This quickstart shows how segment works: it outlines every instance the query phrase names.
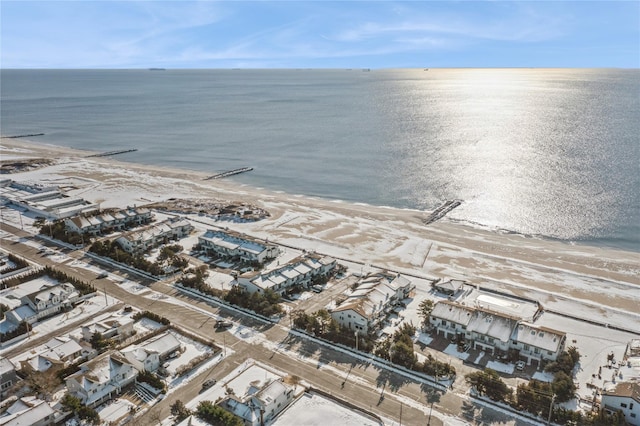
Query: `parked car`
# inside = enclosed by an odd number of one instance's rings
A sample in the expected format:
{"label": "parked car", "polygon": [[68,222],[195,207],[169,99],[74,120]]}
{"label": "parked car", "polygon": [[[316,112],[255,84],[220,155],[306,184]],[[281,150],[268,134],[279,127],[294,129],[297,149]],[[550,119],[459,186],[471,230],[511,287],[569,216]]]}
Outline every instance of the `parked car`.
{"label": "parked car", "polygon": [[215,379],[208,379],[204,381],[202,385],[202,390],[207,389],[213,386],[217,383],[217,380]]}
{"label": "parked car", "polygon": [[107,278],[108,277],[108,273],[107,272],[103,272],[99,274],[98,274],[96,278],[97,279]]}
{"label": "parked car", "polygon": [[517,361],[515,364],[516,369],[519,371],[520,371],[524,370],[525,366],[526,365],[524,361]]}
{"label": "parked car", "polygon": [[230,321],[224,320],[217,320],[215,324],[215,328],[218,329],[224,329],[232,327],[233,325]]}

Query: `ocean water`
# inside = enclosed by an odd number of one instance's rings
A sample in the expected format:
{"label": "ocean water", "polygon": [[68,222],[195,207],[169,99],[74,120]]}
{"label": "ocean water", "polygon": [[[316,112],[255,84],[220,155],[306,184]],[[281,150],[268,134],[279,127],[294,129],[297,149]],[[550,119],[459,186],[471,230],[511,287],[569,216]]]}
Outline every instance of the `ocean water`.
{"label": "ocean water", "polygon": [[464,202],[447,217],[492,228],[564,240],[640,251],[640,70],[602,69],[438,69],[352,70],[0,70],[0,130],[3,135],[46,133],[34,141],[97,151],[137,148],[137,152],[117,156],[119,160],[215,173],[249,165],[254,171],[232,177],[235,181],[290,193],[403,208],[433,209],[446,200],[459,199]]}

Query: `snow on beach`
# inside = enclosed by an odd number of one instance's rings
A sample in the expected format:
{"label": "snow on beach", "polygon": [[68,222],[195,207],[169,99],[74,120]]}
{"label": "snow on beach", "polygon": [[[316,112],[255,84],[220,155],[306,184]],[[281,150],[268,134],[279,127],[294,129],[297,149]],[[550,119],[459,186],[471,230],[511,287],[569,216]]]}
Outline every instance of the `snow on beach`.
{"label": "snow on beach", "polygon": [[[65,183],[70,189],[69,193],[108,207],[138,206],[171,198],[211,198],[254,202],[271,213],[271,217],[262,221],[243,223],[218,222],[202,216],[192,222],[199,232],[210,226],[220,226],[299,249],[313,250],[336,257],[349,266],[352,271],[364,272],[375,267],[386,268],[410,275],[416,286],[416,292],[408,306],[401,314],[405,321],[418,325],[417,305],[425,298],[435,298],[430,292],[430,278],[452,278],[466,280],[471,284],[540,302],[547,310],[536,323],[567,332],[567,347],[575,343],[583,356],[577,378],[581,385],[577,392],[584,396],[591,396],[586,386],[612,350],[620,360],[622,350],[632,334],[593,325],[552,313],[570,313],[574,316],[632,330],[640,330],[640,314],[636,308],[640,303],[640,264],[637,253],[571,244],[508,233],[493,232],[445,220],[426,226],[422,223],[426,212],[322,200],[301,195],[295,196],[248,187],[230,181],[202,181],[205,174],[122,163],[110,158],[84,158],[82,152],[12,140],[3,143],[0,153],[19,148],[21,156],[32,152],[34,157],[59,158],[56,165],[9,176],[14,180],[56,184]],[[238,327],[231,330],[237,337],[278,347],[259,336]],[[211,287],[228,288],[228,275],[214,273],[208,278]],[[119,284],[133,292],[144,291],[130,281]],[[448,347],[444,353],[463,359],[464,355]],[[197,238],[192,236],[190,241],[180,242],[188,251]],[[419,340],[427,345],[429,337],[422,334]],[[294,255],[299,251],[287,248],[287,255]],[[508,370],[498,364],[495,369]],[[19,224],[17,216],[10,221]],[[3,217],[9,209],[3,207]]]}

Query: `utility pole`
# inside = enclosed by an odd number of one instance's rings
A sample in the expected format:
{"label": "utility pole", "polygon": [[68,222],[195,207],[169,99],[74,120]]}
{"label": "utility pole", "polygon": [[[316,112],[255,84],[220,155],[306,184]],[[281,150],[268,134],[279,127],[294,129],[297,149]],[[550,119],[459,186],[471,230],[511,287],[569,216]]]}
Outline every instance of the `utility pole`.
{"label": "utility pole", "polygon": [[403,404],[404,403],[400,402],[400,413],[399,422],[399,426],[402,426],[402,412]]}
{"label": "utility pole", "polygon": [[433,406],[433,402],[431,402],[429,414],[427,426],[430,426],[430,422],[432,411]]}
{"label": "utility pole", "polygon": [[556,397],[556,394],[553,394],[551,400],[550,404],[548,417],[547,421],[547,425],[550,425],[551,417],[553,409],[553,405]]}

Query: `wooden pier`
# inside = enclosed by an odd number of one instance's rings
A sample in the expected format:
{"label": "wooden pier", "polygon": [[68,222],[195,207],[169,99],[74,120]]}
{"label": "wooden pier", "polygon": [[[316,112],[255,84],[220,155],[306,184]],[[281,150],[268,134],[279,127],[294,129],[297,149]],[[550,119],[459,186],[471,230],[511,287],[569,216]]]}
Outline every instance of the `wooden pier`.
{"label": "wooden pier", "polygon": [[204,180],[218,179],[223,178],[234,175],[250,171],[254,170],[253,169],[252,167],[243,167],[245,168],[240,168],[216,174],[205,178]]}
{"label": "wooden pier", "polygon": [[460,200],[448,200],[440,206],[433,211],[427,218],[423,219],[423,223],[426,225],[430,224],[442,218],[451,211],[460,205],[461,205],[462,201]]}
{"label": "wooden pier", "polygon": [[44,133],[37,133],[35,134],[28,134],[20,135],[6,136],[2,136],[2,138],[10,139],[17,138],[22,138],[31,137],[42,136],[46,134]]}
{"label": "wooden pier", "polygon": [[128,149],[124,150],[119,150],[111,151],[100,153],[88,155],[87,157],[102,157],[115,155],[137,151],[137,149]]}

